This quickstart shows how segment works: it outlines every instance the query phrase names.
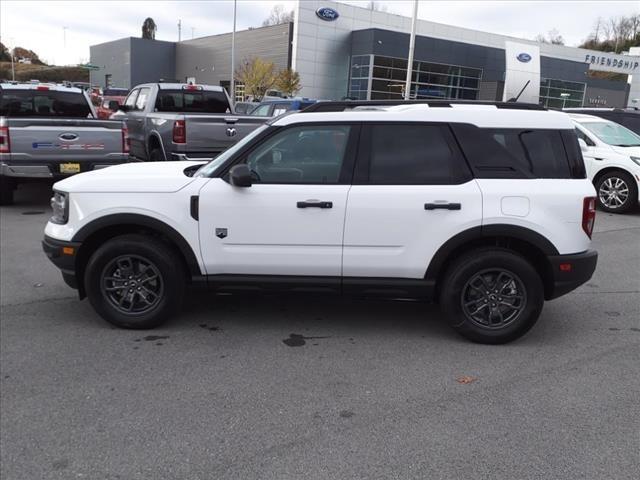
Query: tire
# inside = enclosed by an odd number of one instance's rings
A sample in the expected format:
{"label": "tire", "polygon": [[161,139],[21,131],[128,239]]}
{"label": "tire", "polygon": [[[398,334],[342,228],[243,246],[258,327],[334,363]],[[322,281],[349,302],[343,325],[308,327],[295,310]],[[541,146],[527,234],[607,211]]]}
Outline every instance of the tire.
{"label": "tire", "polygon": [[625,213],[632,209],[636,204],[638,200],[638,187],[636,182],[632,175],[624,171],[618,170],[607,173],[598,179],[595,186],[597,193],[597,201],[600,208],[606,212],[611,213]]}
{"label": "tire", "polygon": [[440,291],[440,305],[447,315],[451,326],[459,333],[473,342],[488,344],[504,344],[519,338],[531,329],[540,315],[544,301],[544,288],[541,278],[530,263],[515,252],[497,247],[489,247],[470,251],[457,259],[447,270]]}
{"label": "tire", "polygon": [[150,329],[159,326],[180,310],[185,288],[185,274],[181,260],[173,250],[161,241],[150,236],[131,234],[113,238],[97,249],[90,258],[86,266],[84,279],[87,296],[95,310],[107,321],[121,328],[134,329]]}
{"label": "tire", "polygon": [[14,191],[16,187],[15,181],[9,178],[2,176],[0,178],[0,205],[12,205],[14,200]]}
{"label": "tire", "polygon": [[155,147],[150,151],[149,156],[149,161],[154,162],[162,161],[166,161],[166,159],[164,153],[161,148],[157,147]]}

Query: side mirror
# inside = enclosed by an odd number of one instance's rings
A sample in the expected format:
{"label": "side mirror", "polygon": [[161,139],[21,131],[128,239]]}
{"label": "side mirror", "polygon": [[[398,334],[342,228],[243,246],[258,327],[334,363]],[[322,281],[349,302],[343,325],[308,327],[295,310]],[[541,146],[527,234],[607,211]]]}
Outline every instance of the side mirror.
{"label": "side mirror", "polygon": [[109,110],[116,112],[117,111],[120,109],[120,105],[119,105],[118,101],[114,100],[110,100],[112,101],[109,101],[108,106]]}
{"label": "side mirror", "polygon": [[231,185],[238,187],[250,187],[253,182],[252,174],[250,169],[248,165],[244,164],[238,164],[231,168],[229,172],[229,177]]}
{"label": "side mirror", "polygon": [[579,138],[578,141],[579,144],[582,152],[587,152],[589,148],[585,141],[581,138]]}

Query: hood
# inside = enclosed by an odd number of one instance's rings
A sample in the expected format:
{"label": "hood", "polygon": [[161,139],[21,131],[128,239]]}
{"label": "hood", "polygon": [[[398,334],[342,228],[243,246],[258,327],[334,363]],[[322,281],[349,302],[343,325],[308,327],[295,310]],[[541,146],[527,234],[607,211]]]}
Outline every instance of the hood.
{"label": "hood", "polygon": [[640,157],[640,147],[636,146],[631,147],[627,147],[615,146],[611,145],[611,147],[615,152],[623,155],[627,155],[636,157]]}
{"label": "hood", "polygon": [[139,162],[123,164],[83,173],[72,176],[56,183],[53,188],[68,192],[81,192],[94,193],[105,192],[125,192],[144,193],[148,192],[167,193],[178,191],[193,181],[192,177],[185,175],[184,170],[189,167],[201,165],[206,162],[180,161],[169,161],[165,162]]}

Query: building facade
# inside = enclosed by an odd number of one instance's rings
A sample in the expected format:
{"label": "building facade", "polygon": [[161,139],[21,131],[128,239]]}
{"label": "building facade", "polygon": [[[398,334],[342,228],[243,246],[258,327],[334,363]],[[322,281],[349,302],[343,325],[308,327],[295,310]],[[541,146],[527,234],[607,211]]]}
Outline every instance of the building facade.
{"label": "building facade", "polygon": [[[231,69],[231,34],[214,35],[175,43],[129,38],[91,47],[91,63],[101,68],[91,74],[91,82],[105,87],[109,80],[113,86],[130,87],[138,83],[158,81],[165,79],[229,86],[232,71],[254,56],[273,62],[278,70],[289,66],[300,74],[302,88],[300,96],[322,99],[373,99],[400,98],[404,95],[411,18],[324,0],[306,0],[295,3],[295,21],[291,23],[236,32],[235,67]],[[411,97],[500,101],[515,98],[557,108],[583,106],[620,107],[636,103],[640,85],[640,52],[632,50],[629,55],[613,54],[563,46],[537,43],[533,41],[419,20],[417,24],[414,62],[412,68]],[[621,73],[616,79],[598,78],[593,71]]]}

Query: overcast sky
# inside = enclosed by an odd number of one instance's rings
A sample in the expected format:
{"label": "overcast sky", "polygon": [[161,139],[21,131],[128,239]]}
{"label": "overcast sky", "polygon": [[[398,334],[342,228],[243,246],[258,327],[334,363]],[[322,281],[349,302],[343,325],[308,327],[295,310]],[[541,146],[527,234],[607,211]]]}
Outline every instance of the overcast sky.
{"label": "overcast sky", "polygon": [[[88,61],[90,45],[130,36],[141,36],[141,24],[147,16],[151,16],[157,25],[156,39],[174,41],[178,39],[177,19],[182,21],[182,39],[190,39],[193,33],[196,37],[228,32],[232,29],[233,0],[180,1],[30,1],[0,0],[0,39],[5,45],[20,46],[33,50],[49,63],[70,64]],[[640,13],[640,1],[444,1],[420,0],[419,18],[437,22],[523,38],[531,38],[555,28],[564,36],[567,45],[575,46],[587,37],[597,17],[608,17]],[[294,1],[238,0],[238,29],[260,26],[274,5],[282,5],[289,10],[293,8]],[[402,0],[378,1],[390,12],[410,16],[413,2]],[[351,4],[362,6],[368,2],[344,1]]]}

